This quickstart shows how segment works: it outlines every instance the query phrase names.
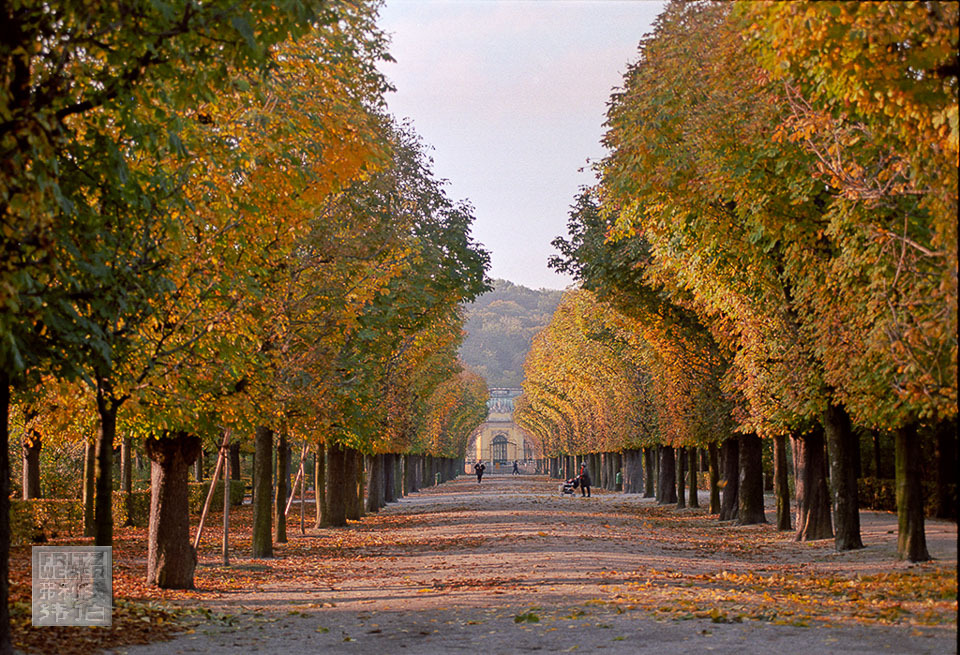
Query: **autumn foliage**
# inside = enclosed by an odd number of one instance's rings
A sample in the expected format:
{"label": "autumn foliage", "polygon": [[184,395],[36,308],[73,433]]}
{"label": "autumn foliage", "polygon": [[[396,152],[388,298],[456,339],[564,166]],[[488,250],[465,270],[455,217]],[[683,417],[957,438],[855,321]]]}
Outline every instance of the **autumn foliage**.
{"label": "autumn foliage", "polygon": [[[528,359],[521,420],[561,454],[625,449],[643,445],[700,446],[745,438],[793,439],[806,482],[796,488],[800,520],[820,515],[821,530],[798,526],[798,538],[832,535],[823,461],[824,443],[828,451],[838,549],[858,548],[855,431],[870,431],[895,444],[901,558],[925,559],[920,485],[921,435],[936,434],[944,472],[954,467],[957,384],[957,6],[952,3],[673,3],[662,13],[610,101],[604,140],[610,154],[595,166],[599,184],[578,196],[570,214],[569,237],[558,239],[553,266],[576,276],[584,290],[570,292]],[[601,376],[604,392],[593,390]]]}

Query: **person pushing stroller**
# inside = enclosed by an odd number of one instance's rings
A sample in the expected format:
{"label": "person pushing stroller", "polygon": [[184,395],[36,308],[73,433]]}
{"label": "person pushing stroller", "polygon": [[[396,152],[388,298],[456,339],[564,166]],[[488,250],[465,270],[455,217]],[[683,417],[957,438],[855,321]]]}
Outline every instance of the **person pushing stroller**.
{"label": "person pushing stroller", "polygon": [[580,475],[576,478],[579,484],[582,497],[591,497],[591,481],[589,473],[585,464],[581,464]]}

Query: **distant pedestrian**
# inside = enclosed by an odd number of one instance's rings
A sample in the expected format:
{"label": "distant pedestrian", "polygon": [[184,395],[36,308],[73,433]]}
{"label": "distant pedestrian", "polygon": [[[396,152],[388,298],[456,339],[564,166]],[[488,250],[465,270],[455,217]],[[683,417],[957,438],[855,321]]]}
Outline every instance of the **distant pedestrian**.
{"label": "distant pedestrian", "polygon": [[581,491],[582,497],[591,497],[591,479],[589,473],[585,464],[581,464],[580,474],[578,478]]}
{"label": "distant pedestrian", "polygon": [[485,465],[483,464],[482,460],[478,460],[474,467],[477,477],[478,484],[481,483],[482,477],[485,469]]}
{"label": "distant pedestrian", "polygon": [[520,473],[518,466],[518,461],[515,460],[513,463],[513,468],[512,473],[515,475],[519,475]]}

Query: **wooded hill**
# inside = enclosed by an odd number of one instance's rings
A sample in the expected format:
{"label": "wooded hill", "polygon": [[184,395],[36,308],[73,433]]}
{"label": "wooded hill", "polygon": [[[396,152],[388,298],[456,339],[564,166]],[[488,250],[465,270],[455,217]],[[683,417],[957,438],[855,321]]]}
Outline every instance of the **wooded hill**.
{"label": "wooded hill", "polygon": [[500,279],[496,279],[493,290],[484,294],[466,307],[466,337],[460,349],[461,360],[485,378],[489,387],[519,387],[523,378],[523,364],[535,334],[547,325],[562,295],[562,291],[546,289],[535,290]]}

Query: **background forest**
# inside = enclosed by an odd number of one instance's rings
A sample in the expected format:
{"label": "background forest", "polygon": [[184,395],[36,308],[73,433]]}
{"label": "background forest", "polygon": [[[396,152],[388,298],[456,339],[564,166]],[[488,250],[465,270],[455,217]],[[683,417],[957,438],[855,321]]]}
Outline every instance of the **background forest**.
{"label": "background forest", "polygon": [[534,335],[547,325],[562,296],[562,291],[546,289],[535,290],[500,279],[493,280],[493,289],[477,298],[474,302],[466,306],[466,336],[460,350],[460,357],[465,364],[485,378],[489,387],[520,387],[523,377],[523,364],[531,345]]}

